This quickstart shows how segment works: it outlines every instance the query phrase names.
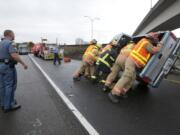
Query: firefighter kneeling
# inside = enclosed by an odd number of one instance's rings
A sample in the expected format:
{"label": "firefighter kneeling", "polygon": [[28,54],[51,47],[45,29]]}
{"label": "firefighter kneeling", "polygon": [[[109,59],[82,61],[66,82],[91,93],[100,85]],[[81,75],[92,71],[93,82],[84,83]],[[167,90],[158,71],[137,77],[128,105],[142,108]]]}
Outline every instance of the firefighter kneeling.
{"label": "firefighter kneeling", "polygon": [[[150,33],[147,38],[142,38],[135,46],[130,53],[128,58],[127,59],[125,64],[125,68],[121,78],[119,80],[108,95],[109,99],[114,103],[120,102],[119,101],[119,97],[121,97],[127,93],[127,92],[132,86],[136,78],[136,69],[140,69],[144,68],[151,56],[151,55],[160,51],[161,45],[159,42],[158,38],[158,34],[154,33]],[[152,44],[154,43],[155,40],[156,42],[156,44]],[[158,46],[153,46],[156,45]]]}
{"label": "firefighter kneeling", "polygon": [[98,55],[99,57],[99,52],[101,48],[101,45],[96,43],[98,42],[94,39],[91,41],[90,41],[89,45],[85,52],[83,56],[81,65],[78,71],[73,75],[73,79],[76,81],[79,81],[81,76],[83,75],[88,78],[94,74],[95,69],[95,65]]}

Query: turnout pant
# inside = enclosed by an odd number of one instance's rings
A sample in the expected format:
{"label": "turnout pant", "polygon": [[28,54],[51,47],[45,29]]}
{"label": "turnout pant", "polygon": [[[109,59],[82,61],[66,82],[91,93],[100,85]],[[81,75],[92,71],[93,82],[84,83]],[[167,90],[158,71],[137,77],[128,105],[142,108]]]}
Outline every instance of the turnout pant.
{"label": "turnout pant", "polygon": [[96,65],[94,76],[95,76],[96,80],[101,81],[101,80],[104,81],[107,77],[111,71],[111,69],[105,65],[105,64],[100,62],[99,65]]}
{"label": "turnout pant", "polygon": [[112,68],[111,67],[111,72],[106,79],[105,85],[109,87],[110,87],[115,80],[118,76],[121,70],[122,72],[125,68],[125,63],[127,59],[127,56],[121,55],[119,55],[116,60]]}
{"label": "turnout pant", "polygon": [[79,74],[82,75],[84,74],[86,76],[90,76],[94,75],[95,69],[95,65],[91,65],[88,63],[84,61],[82,61],[81,65],[78,71],[77,72],[78,76]]}
{"label": "turnout pant", "polygon": [[136,66],[134,62],[131,58],[128,58],[125,64],[125,69],[121,77],[115,85],[113,89],[112,88],[112,93],[116,95],[118,95],[125,94],[132,86],[136,78]]}

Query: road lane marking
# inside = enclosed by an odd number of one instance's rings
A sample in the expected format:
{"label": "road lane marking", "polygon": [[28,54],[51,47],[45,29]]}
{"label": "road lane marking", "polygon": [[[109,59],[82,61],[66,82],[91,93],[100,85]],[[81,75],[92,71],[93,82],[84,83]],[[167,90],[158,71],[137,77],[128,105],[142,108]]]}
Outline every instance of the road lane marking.
{"label": "road lane marking", "polygon": [[167,79],[163,79],[165,80],[173,83],[180,84],[180,80]]}
{"label": "road lane marking", "polygon": [[86,119],[80,112],[71,102],[64,94],[62,91],[53,81],[41,67],[34,59],[32,56],[33,55],[29,55],[30,58],[33,62],[38,68],[44,76],[49,82],[56,91],[60,97],[61,97],[64,102],[75,116],[86,130],[90,135],[99,135],[99,134],[95,129]]}

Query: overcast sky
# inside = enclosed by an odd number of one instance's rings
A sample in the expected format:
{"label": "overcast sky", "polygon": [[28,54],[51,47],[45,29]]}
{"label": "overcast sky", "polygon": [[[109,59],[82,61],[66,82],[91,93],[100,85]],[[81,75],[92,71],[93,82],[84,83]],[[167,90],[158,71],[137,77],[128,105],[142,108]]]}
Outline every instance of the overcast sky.
{"label": "overcast sky", "polygon": [[[59,43],[74,43],[76,38],[81,38],[87,41],[91,39],[91,30],[90,19],[83,17],[86,16],[97,17],[101,20],[94,20],[94,37],[101,43],[109,42],[113,36],[121,32],[123,32],[131,35],[137,27],[147,13],[149,12],[151,4],[151,0],[0,0],[0,34],[6,29],[11,29],[15,31],[16,37],[16,42],[28,41],[39,42],[41,37],[47,38],[49,42],[55,42],[57,37]],[[159,0],[152,0],[153,5]]]}

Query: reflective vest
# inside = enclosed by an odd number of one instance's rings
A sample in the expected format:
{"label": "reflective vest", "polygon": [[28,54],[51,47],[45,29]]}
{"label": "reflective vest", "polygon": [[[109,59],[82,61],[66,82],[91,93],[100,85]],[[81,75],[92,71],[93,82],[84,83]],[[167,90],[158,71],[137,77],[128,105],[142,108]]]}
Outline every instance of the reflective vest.
{"label": "reflective vest", "polygon": [[115,46],[110,49],[112,50],[107,50],[103,53],[101,54],[96,63],[98,66],[100,63],[104,63],[108,68],[111,68],[116,59],[116,58],[118,54],[118,50],[117,52],[118,47],[117,49]]}
{"label": "reflective vest", "polygon": [[89,64],[93,64],[93,62],[95,62],[97,58],[97,54],[94,53],[96,49],[97,51],[95,52],[98,52],[98,49],[99,48],[94,45],[90,45],[86,50],[83,56],[83,60],[89,63]]}
{"label": "reflective vest", "polygon": [[151,54],[151,53],[146,50],[146,46],[150,44],[151,44],[149,40],[145,38],[142,39],[135,45],[133,49],[130,53],[130,56],[135,62],[139,67],[144,67],[147,63],[150,58]]}
{"label": "reflective vest", "polygon": [[[111,56],[108,54],[106,54],[102,57],[103,58],[99,57],[97,62],[96,63],[98,66],[100,61],[101,62],[104,63],[107,67],[111,68],[112,66],[112,62],[115,62],[115,59]],[[107,59],[108,59],[108,60],[107,61]],[[111,61],[111,62],[110,63],[110,61]]]}
{"label": "reflective vest", "polygon": [[123,55],[128,56],[129,56],[130,53],[133,48],[134,48],[135,44],[134,43],[130,43],[128,44],[124,47],[122,48],[120,53]]}
{"label": "reflective vest", "polygon": [[93,51],[93,49],[97,49],[99,48],[94,45],[90,45],[90,47],[89,45],[84,54],[85,55],[89,54],[88,53]]}

